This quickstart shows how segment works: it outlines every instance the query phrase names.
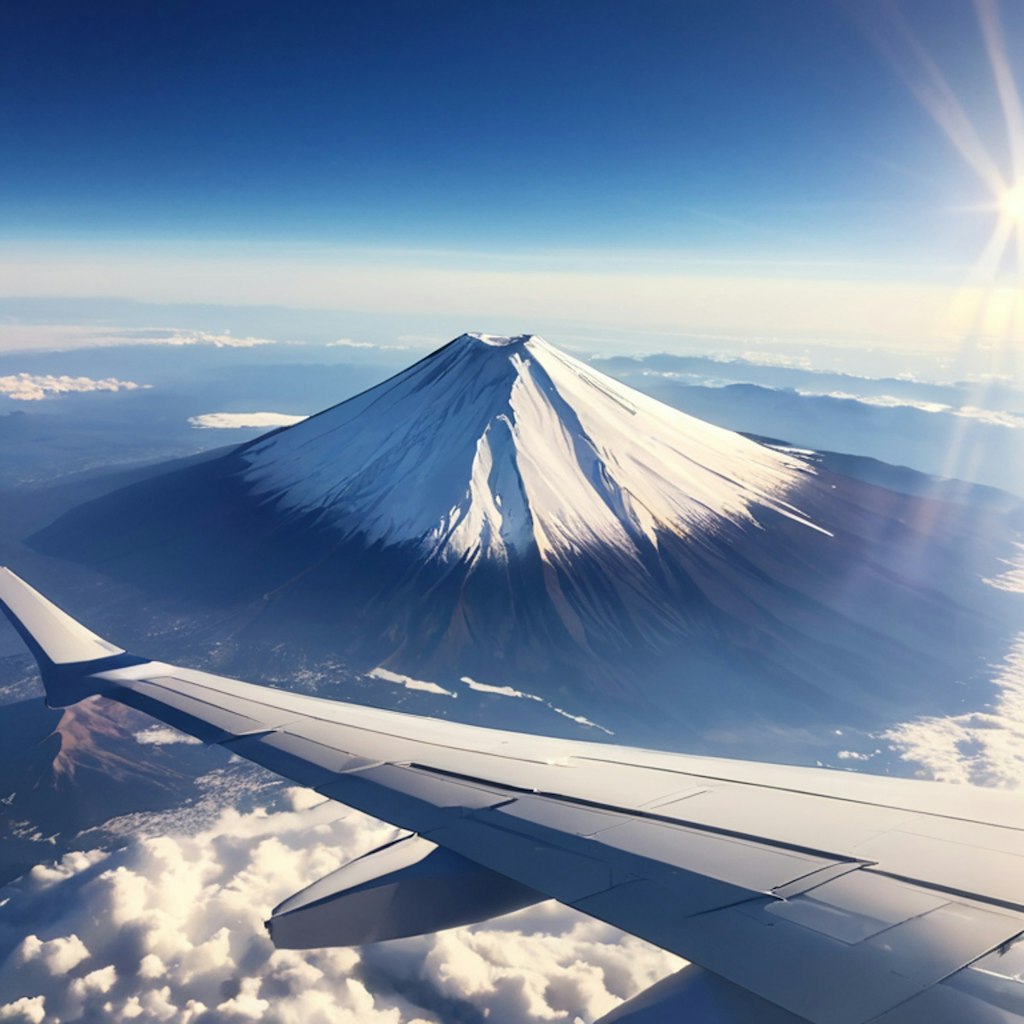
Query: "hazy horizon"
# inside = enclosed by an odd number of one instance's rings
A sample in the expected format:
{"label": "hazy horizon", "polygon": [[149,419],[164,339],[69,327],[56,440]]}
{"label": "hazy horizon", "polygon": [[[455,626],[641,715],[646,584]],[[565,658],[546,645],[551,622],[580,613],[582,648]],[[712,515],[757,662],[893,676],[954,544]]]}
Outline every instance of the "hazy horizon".
{"label": "hazy horizon", "polygon": [[[7,19],[7,153],[0,196],[0,288],[8,299],[128,300],[156,305],[276,306],[334,316],[338,333],[383,344],[412,333],[440,341],[466,330],[550,333],[567,342],[652,351],[651,337],[667,351],[774,344],[907,351],[965,362],[971,374],[1020,372],[1024,201],[1024,127],[1013,56],[1024,49],[1024,9],[994,0],[798,2],[770,9],[753,2],[640,5],[627,14],[613,4],[478,8],[457,2],[430,11],[402,0],[369,7],[247,5],[244,20],[233,7],[130,8],[52,17],[45,7],[24,8]],[[186,327],[190,324],[138,321],[131,327]]]}

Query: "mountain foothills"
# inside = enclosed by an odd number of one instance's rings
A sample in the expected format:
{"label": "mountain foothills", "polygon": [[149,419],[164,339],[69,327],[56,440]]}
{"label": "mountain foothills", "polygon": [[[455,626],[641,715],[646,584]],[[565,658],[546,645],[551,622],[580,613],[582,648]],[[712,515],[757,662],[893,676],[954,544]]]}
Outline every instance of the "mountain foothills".
{"label": "mountain foothills", "polygon": [[[1019,554],[1024,522],[1016,502],[939,498],[895,470],[884,485],[837,472],[814,453],[763,443],[690,417],[620,383],[536,337],[465,334],[377,387],[305,420],[212,458],[164,472],[79,506],[32,538],[38,551],[84,561],[180,604],[230,614],[239,670],[265,665],[283,650],[339,660],[356,672],[432,681],[455,692],[461,679],[488,691],[535,697],[613,726],[619,737],[694,747],[699,737],[751,750],[826,724],[870,729],[907,715],[959,709],[971,685],[983,690],[1021,615],[1020,595],[993,584]],[[446,706],[446,714],[474,715],[470,699]],[[511,723],[529,701],[507,701]]]}

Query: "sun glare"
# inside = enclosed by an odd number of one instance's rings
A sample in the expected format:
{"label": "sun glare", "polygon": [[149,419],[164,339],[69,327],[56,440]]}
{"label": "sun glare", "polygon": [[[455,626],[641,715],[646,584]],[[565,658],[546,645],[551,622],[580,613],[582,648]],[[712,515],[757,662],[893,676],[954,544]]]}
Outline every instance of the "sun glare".
{"label": "sun glare", "polygon": [[1024,181],[1004,191],[999,200],[1000,212],[1015,224],[1024,225]]}

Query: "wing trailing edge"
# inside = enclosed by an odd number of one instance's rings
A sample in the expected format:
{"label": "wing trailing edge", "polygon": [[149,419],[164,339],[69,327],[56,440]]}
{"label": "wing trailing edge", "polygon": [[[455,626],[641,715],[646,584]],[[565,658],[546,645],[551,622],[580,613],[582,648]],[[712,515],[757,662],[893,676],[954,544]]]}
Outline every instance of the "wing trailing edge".
{"label": "wing trailing edge", "polygon": [[694,965],[689,965],[625,1002],[600,1019],[596,1024],[674,1024],[681,1021],[696,1021],[702,1024],[809,1024],[808,1019],[794,1014],[709,971]]}

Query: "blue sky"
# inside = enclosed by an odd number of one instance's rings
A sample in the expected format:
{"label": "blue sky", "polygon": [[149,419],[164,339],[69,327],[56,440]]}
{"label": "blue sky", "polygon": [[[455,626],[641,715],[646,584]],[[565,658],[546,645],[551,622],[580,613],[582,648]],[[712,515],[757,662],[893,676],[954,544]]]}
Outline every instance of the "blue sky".
{"label": "blue sky", "polygon": [[[256,301],[267,292],[284,304],[331,305],[331,283],[308,296],[274,285],[312,260],[318,268],[375,264],[411,313],[420,294],[440,296],[457,312],[458,273],[663,275],[698,288],[703,275],[955,288],[963,282],[993,232],[995,198],[920,100],[915,87],[934,88],[920,54],[934,61],[1006,182],[1015,179],[1006,129],[976,5],[968,0],[701,0],[480,3],[347,2],[43,3],[9,6],[0,23],[1,131],[6,143],[0,170],[0,266],[22,268],[9,278],[8,294],[114,294],[161,301],[218,301],[211,289],[223,285],[225,302]],[[1006,54],[1024,54],[1024,4],[979,0],[979,10],[997,13]],[[702,330],[722,317],[690,309],[657,323]],[[205,269],[194,284],[187,271],[208,259],[235,270],[235,279]],[[359,283],[353,293],[378,310],[388,301]],[[798,330],[766,307],[764,330]],[[451,271],[444,286],[402,275]],[[485,289],[468,315],[483,315],[492,292]],[[736,301],[757,304],[756,289],[739,289]],[[105,277],[78,272],[105,259]],[[833,302],[824,295],[807,300],[824,310]],[[361,308],[343,293],[338,308]],[[909,330],[896,315],[891,333]],[[581,293],[566,315],[587,304]]]}

